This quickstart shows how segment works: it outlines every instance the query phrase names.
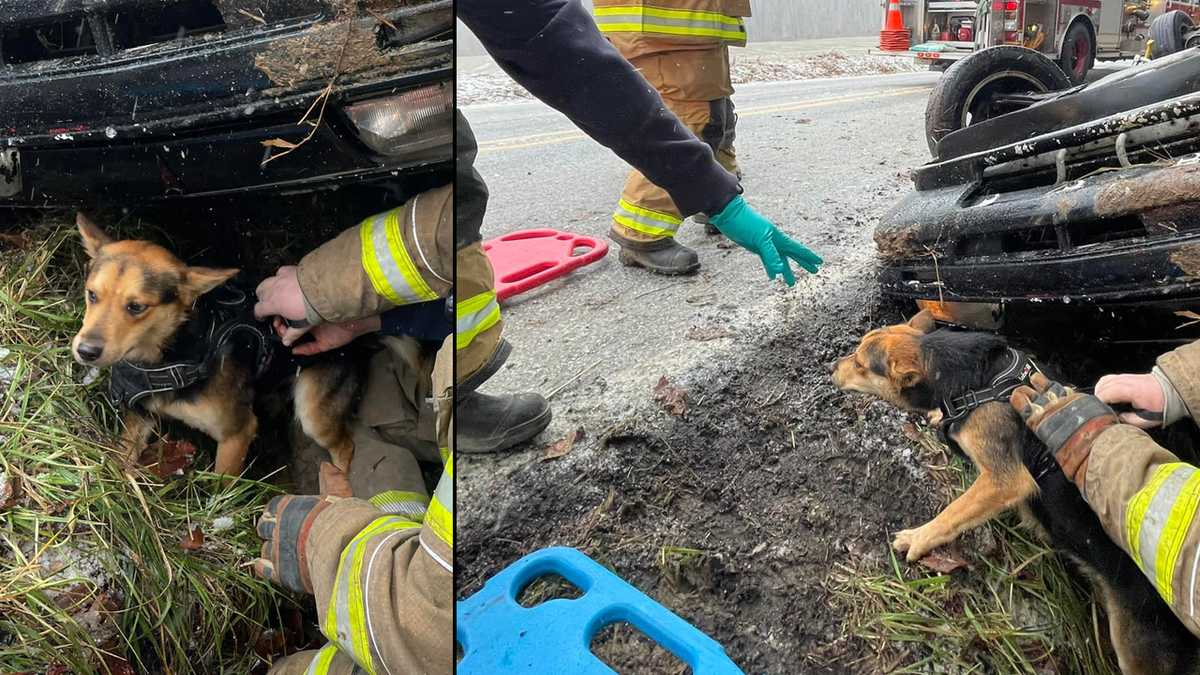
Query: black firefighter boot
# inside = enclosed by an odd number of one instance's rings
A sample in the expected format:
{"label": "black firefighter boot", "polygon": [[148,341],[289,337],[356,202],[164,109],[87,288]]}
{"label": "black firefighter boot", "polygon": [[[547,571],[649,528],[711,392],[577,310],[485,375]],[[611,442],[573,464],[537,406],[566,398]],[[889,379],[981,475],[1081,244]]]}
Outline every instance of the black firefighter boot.
{"label": "black firefighter boot", "polygon": [[478,454],[503,451],[534,438],[550,424],[552,413],[546,398],[534,393],[499,395],[486,395],[475,389],[497,371],[511,351],[511,346],[503,339],[492,357],[484,367],[456,387],[455,408],[456,453]]}
{"label": "black firefighter boot", "polygon": [[692,274],[699,270],[700,262],[697,254],[692,250],[678,243],[673,236],[652,240],[638,240],[623,236],[614,229],[610,234],[611,238],[620,245],[619,261],[625,266],[642,267],[653,273],[671,276]]}

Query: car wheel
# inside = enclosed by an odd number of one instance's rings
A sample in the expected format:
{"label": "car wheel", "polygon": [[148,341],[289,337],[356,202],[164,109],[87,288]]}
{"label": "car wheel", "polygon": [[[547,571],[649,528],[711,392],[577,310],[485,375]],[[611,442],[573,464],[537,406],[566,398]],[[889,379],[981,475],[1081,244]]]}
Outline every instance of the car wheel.
{"label": "car wheel", "polygon": [[1149,33],[1149,38],[1154,41],[1151,53],[1152,58],[1159,58],[1182,50],[1186,45],[1185,35],[1193,29],[1193,21],[1188,14],[1180,10],[1175,10],[1161,15],[1152,22]]}
{"label": "car wheel", "polygon": [[1082,84],[1094,64],[1094,47],[1091,33],[1087,27],[1081,20],[1072,25],[1064,38],[1059,62],[1063,71],[1067,74],[1073,84]]}
{"label": "car wheel", "polygon": [[938,157],[937,146],[941,139],[953,132],[979,122],[1014,110],[992,105],[999,95],[1019,93],[1057,91],[1071,86],[1071,81],[1054,61],[1042,54],[1030,49],[1008,45],[988,48],[975,53],[957,62],[948,69],[935,86],[928,101],[925,120],[928,145],[933,156]]}

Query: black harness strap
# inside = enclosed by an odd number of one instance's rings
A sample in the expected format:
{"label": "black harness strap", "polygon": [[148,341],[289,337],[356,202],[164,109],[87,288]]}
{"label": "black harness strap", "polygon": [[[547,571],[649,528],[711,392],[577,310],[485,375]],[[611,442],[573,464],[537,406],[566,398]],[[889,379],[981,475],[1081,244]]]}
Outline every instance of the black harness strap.
{"label": "black harness strap", "polygon": [[181,390],[206,381],[217,371],[220,359],[230,345],[246,348],[251,355],[251,376],[256,381],[269,367],[274,357],[276,342],[268,325],[253,318],[253,301],[247,293],[227,284],[207,294],[198,301],[190,324],[164,357],[164,363],[142,364],[126,361],[115,363],[111,370],[109,396],[115,406],[138,407],[145,397],[158,393]]}
{"label": "black harness strap", "polygon": [[951,444],[949,436],[953,425],[965,419],[976,409],[987,403],[997,401],[1006,402],[1013,391],[1020,386],[1029,384],[1033,374],[1042,371],[1027,354],[1009,347],[1010,362],[1007,367],[994,377],[987,388],[969,391],[964,394],[950,398],[943,398],[939,407],[944,417],[938,427],[939,438],[945,443]]}

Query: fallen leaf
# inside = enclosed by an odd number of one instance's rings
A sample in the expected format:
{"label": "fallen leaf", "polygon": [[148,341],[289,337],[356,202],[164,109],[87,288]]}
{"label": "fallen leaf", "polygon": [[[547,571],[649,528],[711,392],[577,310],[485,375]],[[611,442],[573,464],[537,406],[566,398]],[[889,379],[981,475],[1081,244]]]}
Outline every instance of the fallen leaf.
{"label": "fallen leaf", "polygon": [[930,569],[943,574],[949,574],[959,569],[969,567],[969,563],[960,557],[950,553],[942,553],[934,552],[927,555],[919,560],[920,564]]}
{"label": "fallen leaf", "polygon": [[280,148],[289,150],[298,147],[298,144],[279,138],[274,138],[261,141],[260,142],[262,146]]}
{"label": "fallen leaf", "polygon": [[654,389],[654,399],[660,403],[661,407],[673,416],[681,416],[686,414],[688,410],[687,391],[671,384],[665,376],[661,376],[659,381]]}
{"label": "fallen leaf", "polygon": [[541,461],[546,461],[561,458],[570,452],[573,448],[574,444],[585,436],[585,430],[581,427],[546,448]]}
{"label": "fallen leaf", "polygon": [[11,478],[4,474],[0,474],[0,509],[5,509],[10,508],[16,505],[18,501],[18,495],[17,484],[15,478]]}
{"label": "fallen leaf", "polygon": [[195,526],[181,539],[180,546],[185,550],[197,550],[204,544],[205,538],[203,532],[200,527]]}
{"label": "fallen leaf", "polygon": [[915,442],[921,442],[922,438],[922,435],[919,429],[911,422],[905,422],[902,426],[902,430],[906,437]]}
{"label": "fallen leaf", "polygon": [[148,468],[153,474],[162,479],[177,475],[182,475],[187,468],[191,466],[194,461],[196,450],[195,446],[186,441],[178,441],[168,439],[147,448],[139,458],[139,464]]}
{"label": "fallen leaf", "polygon": [[725,337],[733,336],[735,333],[729,329],[723,326],[692,326],[686,333],[686,338],[697,341],[709,341]]}

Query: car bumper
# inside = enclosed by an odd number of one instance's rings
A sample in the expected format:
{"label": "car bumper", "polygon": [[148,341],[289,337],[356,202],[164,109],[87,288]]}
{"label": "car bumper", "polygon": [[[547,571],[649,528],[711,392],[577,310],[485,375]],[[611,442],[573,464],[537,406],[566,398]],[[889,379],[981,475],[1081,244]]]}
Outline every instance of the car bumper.
{"label": "car bumper", "polygon": [[[299,19],[260,29],[249,29],[125,51],[113,57],[37,64],[11,69],[0,80],[0,207],[55,207],[89,205],[127,205],[246,193],[297,193],[337,187],[352,182],[386,180],[400,174],[447,165],[453,160],[451,144],[395,156],[380,154],[364,143],[342,111],[344,106],[430,84],[453,82],[452,3],[436,1],[387,13],[388,24],[373,17],[349,20]],[[318,129],[299,123],[312,103],[319,100],[337,75],[324,106],[308,119],[322,119]],[[286,157],[264,161],[287,144],[301,144]],[[80,92],[89,92],[87,105],[79,103]]]}
{"label": "car bumper", "polygon": [[1168,165],[1106,172],[1058,186],[1036,187],[1003,194],[980,194],[978,183],[912,192],[885,217],[874,235],[882,262],[880,276],[886,294],[908,298],[974,302],[1028,301],[1033,302],[1155,302],[1200,296],[1200,156],[1192,156]]}

